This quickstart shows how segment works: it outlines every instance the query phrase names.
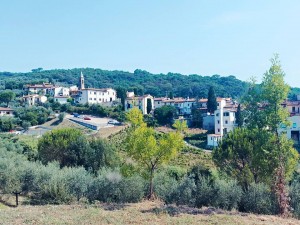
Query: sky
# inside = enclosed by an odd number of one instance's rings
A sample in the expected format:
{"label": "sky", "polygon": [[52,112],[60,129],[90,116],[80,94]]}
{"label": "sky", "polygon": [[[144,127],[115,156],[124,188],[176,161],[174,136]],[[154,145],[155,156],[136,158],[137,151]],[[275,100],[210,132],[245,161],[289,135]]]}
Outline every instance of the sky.
{"label": "sky", "polygon": [[242,80],[247,81],[254,76],[259,81],[270,66],[270,60],[275,52],[279,54],[282,66],[286,74],[286,80],[292,87],[300,87],[300,0],[294,0],[194,0],[59,0],[1,0],[0,9],[0,71],[19,72],[26,72],[39,67],[46,69],[66,68],[65,69],[90,67],[111,70],[120,70],[132,72],[136,69],[146,70],[152,73],[174,73],[208,75],[218,74],[224,76],[233,75]]}

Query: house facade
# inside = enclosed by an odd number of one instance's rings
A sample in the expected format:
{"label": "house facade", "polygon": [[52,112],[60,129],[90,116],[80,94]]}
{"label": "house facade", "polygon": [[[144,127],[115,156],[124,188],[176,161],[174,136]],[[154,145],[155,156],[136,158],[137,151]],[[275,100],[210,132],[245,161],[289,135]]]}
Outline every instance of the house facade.
{"label": "house facade", "polygon": [[128,111],[132,109],[133,108],[137,108],[141,110],[144,115],[148,113],[147,111],[148,105],[151,101],[151,109],[149,113],[151,112],[154,108],[154,98],[150,95],[136,96],[135,97],[134,92],[127,92],[127,97],[125,101],[125,111]]}
{"label": "house facade", "polygon": [[10,108],[8,108],[0,107],[0,116],[13,116],[13,112],[14,110]]}
{"label": "house facade", "polygon": [[237,128],[236,119],[236,115],[238,104],[230,99],[231,98],[217,98],[217,110],[215,110],[214,115],[214,134],[208,134],[207,137],[207,143],[208,147],[214,147],[218,146],[218,142],[223,139],[222,138],[222,137],[231,131],[233,131],[236,126]]}
{"label": "house facade", "polygon": [[195,105],[196,104],[196,100],[193,98],[172,98],[174,99],[166,98],[154,98],[154,109],[162,107],[168,105],[173,106],[176,108],[178,116],[179,115],[190,115],[192,111],[192,109]]}
{"label": "house facade", "polygon": [[49,94],[54,97],[57,96],[70,96],[70,88],[64,87],[55,87],[53,88],[49,91]]}
{"label": "house facade", "polygon": [[45,96],[41,96],[37,94],[32,94],[30,95],[26,95],[22,97],[22,98],[25,103],[26,104],[30,106],[32,106],[37,104],[44,103],[47,101],[47,97]]}
{"label": "house facade", "polygon": [[50,92],[54,87],[54,85],[50,83],[45,83],[41,84],[37,84],[31,85],[32,84],[26,85],[25,86],[24,90],[29,94],[50,94]]}

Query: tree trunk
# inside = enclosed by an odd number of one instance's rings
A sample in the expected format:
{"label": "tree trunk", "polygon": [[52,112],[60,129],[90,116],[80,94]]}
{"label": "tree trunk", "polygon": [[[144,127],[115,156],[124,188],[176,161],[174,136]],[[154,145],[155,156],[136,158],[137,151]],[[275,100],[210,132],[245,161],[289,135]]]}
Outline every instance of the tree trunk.
{"label": "tree trunk", "polygon": [[147,200],[154,200],[155,198],[154,190],[153,185],[154,172],[155,168],[153,165],[150,172],[150,178],[149,189],[149,193],[147,198],[149,199]]}

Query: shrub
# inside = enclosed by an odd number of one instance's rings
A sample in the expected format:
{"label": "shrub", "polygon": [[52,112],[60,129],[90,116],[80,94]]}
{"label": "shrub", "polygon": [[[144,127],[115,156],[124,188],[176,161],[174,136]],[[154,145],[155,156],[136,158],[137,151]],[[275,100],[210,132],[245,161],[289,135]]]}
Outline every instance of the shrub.
{"label": "shrub", "polygon": [[204,176],[201,176],[197,177],[197,184],[195,196],[195,206],[197,207],[208,206],[212,205],[212,203],[214,200],[216,193],[211,181],[210,178]]}
{"label": "shrub", "polygon": [[157,197],[161,199],[167,203],[171,203],[172,201],[172,194],[178,187],[179,183],[176,179],[172,177],[167,174],[167,171],[162,171],[158,173],[157,173],[154,178],[154,193],[155,193]]}
{"label": "shrub", "polygon": [[195,200],[194,195],[196,190],[196,186],[194,180],[190,177],[185,177],[180,183],[178,186],[178,187],[170,196],[170,202],[174,202],[178,205],[185,205],[194,206],[195,202]]}
{"label": "shrub", "polygon": [[232,180],[228,181],[222,180],[216,180],[214,184],[215,193],[216,193],[213,203],[213,206],[227,210],[231,210],[237,207],[242,195],[242,189],[237,183],[237,182]]}
{"label": "shrub", "polygon": [[137,202],[141,200],[144,195],[144,190],[145,184],[144,180],[140,177],[136,176],[125,178],[117,171],[102,170],[100,174],[91,184],[88,189],[88,194],[87,196],[90,202],[91,201],[97,200],[105,202]]}
{"label": "shrub", "polygon": [[257,183],[259,184],[251,183],[247,191],[244,192],[241,201],[240,206],[240,210],[242,211],[254,213],[265,214],[275,214],[276,212],[276,202],[268,186],[262,183]]}
{"label": "shrub", "polygon": [[291,185],[290,189],[291,205],[291,206],[293,210],[294,215],[298,218],[300,218],[300,184],[299,180],[294,180]]}

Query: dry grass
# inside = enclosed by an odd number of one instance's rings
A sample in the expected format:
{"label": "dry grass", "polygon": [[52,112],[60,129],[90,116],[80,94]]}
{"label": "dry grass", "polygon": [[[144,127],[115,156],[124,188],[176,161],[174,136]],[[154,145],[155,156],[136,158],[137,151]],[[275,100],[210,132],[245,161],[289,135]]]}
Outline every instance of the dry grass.
{"label": "dry grass", "polygon": [[284,219],[274,216],[244,214],[236,212],[226,212],[219,210],[208,208],[200,209],[195,209],[186,207],[166,206],[159,202],[154,202],[144,201],[144,202],[133,204],[108,204],[86,205],[57,205],[35,206],[21,206],[17,208],[0,208],[0,224],[99,224],[103,225],[110,224],[159,224],[190,224],[188,225],[199,224],[248,225],[261,224],[270,225],[288,225],[300,224],[300,221],[293,219]]}
{"label": "dry grass", "polygon": [[117,126],[101,128],[100,129],[97,133],[92,135],[92,136],[97,137],[104,138],[108,138],[112,135],[114,135],[118,133],[127,127],[128,126],[124,125],[122,126]]}

